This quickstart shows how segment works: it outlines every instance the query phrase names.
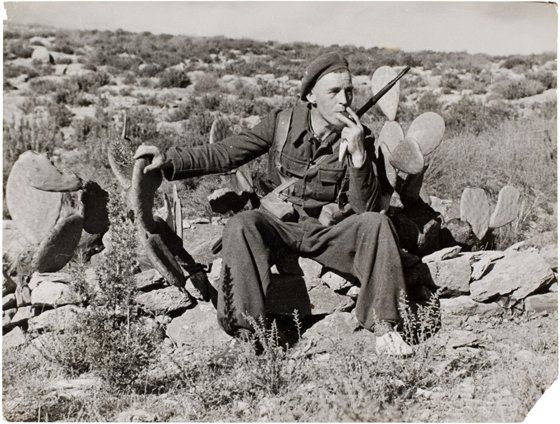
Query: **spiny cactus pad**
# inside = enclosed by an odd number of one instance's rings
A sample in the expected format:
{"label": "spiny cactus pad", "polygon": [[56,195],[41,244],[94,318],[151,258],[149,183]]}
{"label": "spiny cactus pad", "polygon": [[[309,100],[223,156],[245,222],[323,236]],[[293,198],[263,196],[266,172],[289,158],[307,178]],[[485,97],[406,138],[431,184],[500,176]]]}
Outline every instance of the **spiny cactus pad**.
{"label": "spiny cactus pad", "polygon": [[424,168],[424,158],[417,142],[413,139],[407,136],[399,144],[391,154],[389,160],[390,162],[396,169],[406,173],[414,175],[420,173]]}
{"label": "spiny cactus pad", "polygon": [[496,207],[490,218],[489,227],[492,228],[498,228],[511,222],[518,217],[518,205],[520,194],[519,190],[511,186],[504,186],[499,193]]}
{"label": "spiny cactus pad", "polygon": [[58,220],[62,204],[62,193],[41,191],[31,186],[26,176],[27,173],[24,164],[28,161],[32,161],[36,153],[28,151],[22,154],[15,163],[8,178],[6,189],[6,202],[12,219],[26,240],[34,244],[39,244],[54,226]]}
{"label": "spiny cactus pad", "polygon": [[115,139],[109,144],[108,155],[108,160],[111,168],[120,186],[125,190],[129,188],[131,184],[132,174],[133,174],[134,162],[133,157],[134,153],[128,141],[124,139]]}
{"label": "spiny cactus pad", "polygon": [[157,170],[151,171],[144,175],[144,169],[150,162],[148,159],[142,158],[135,161],[132,178],[131,193],[131,201],[137,219],[142,228],[152,234],[155,229],[155,224],[153,215],[154,197],[156,191],[162,183],[162,176],[161,171]]}
{"label": "spiny cactus pad", "polygon": [[395,121],[387,121],[382,128],[378,138],[376,141],[376,146],[378,146],[382,143],[385,143],[388,148],[390,152],[394,151],[398,145],[404,138],[404,133],[400,124]]}
{"label": "spiny cactus pad", "polygon": [[83,204],[83,213],[84,217],[83,228],[88,234],[103,234],[108,231],[110,224],[107,207],[109,199],[109,194],[95,182],[91,181],[87,181],[81,194],[81,200]]}
{"label": "spiny cactus pad", "polygon": [[391,154],[386,144],[383,141],[380,145],[380,149],[384,159],[385,171],[388,180],[392,187],[396,189],[397,183],[397,173],[395,169],[391,164],[389,160]]}
{"label": "spiny cactus pad", "polygon": [[[397,82],[394,87],[381,98],[377,103],[384,114],[390,121],[394,121],[396,116],[400,95],[400,82]],[[377,94],[383,87],[397,76],[397,74],[390,66],[382,66],[375,71],[372,77],[371,86],[373,95]]]}
{"label": "spiny cactus pad", "polygon": [[165,279],[170,284],[180,287],[184,287],[185,277],[180,266],[177,262],[174,256],[167,247],[165,242],[160,234],[145,234],[141,238],[143,246],[148,257],[153,265]]}
{"label": "spiny cactus pad", "polygon": [[34,152],[28,152],[27,159],[22,164],[26,172],[26,175],[30,185],[35,188],[43,191],[60,192],[69,192],[76,191],[82,188],[82,180],[76,175],[72,173],[68,174],[64,174],[59,171],[47,157],[46,154],[41,154]]}
{"label": "spiny cactus pad", "polygon": [[83,218],[78,215],[71,215],[58,221],[46,237],[41,242],[32,260],[32,266],[36,271],[43,272],[56,272],[63,268],[70,260],[73,256],[78,245],[81,237],[83,226]]}
{"label": "spiny cactus pad", "polygon": [[460,209],[460,219],[469,223],[471,226],[474,233],[479,240],[482,240],[488,230],[490,219],[490,206],[486,192],[482,189],[478,188],[466,188],[461,196]]}
{"label": "spiny cactus pad", "polygon": [[445,130],[445,124],[443,118],[435,112],[426,112],[415,119],[411,124],[407,132],[407,137],[413,138],[418,144],[423,155],[426,155],[434,151],[441,143]]}
{"label": "spiny cactus pad", "polygon": [[219,118],[214,121],[211,127],[209,143],[212,144],[220,141],[234,134],[233,133],[228,125],[224,119]]}

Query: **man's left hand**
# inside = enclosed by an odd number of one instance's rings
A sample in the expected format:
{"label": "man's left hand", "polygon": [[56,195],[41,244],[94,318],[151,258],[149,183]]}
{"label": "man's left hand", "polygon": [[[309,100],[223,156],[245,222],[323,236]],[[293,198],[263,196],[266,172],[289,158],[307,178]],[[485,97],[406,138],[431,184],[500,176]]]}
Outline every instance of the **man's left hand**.
{"label": "man's left hand", "polygon": [[338,157],[342,160],[346,151],[351,155],[353,165],[358,168],[362,166],[366,157],[364,145],[364,129],[356,113],[348,106],[346,110],[350,117],[345,116],[343,113],[337,113],[338,119],[346,125],[342,130],[341,135],[340,156]]}

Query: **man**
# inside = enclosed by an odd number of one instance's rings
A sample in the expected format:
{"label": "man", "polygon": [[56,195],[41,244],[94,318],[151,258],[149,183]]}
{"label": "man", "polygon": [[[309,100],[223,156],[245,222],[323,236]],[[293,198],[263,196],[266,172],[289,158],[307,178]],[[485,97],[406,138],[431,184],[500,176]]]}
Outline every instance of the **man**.
{"label": "man", "polygon": [[[396,234],[388,218],[380,212],[380,187],[375,161],[373,137],[352,109],[353,87],[347,61],[337,53],[326,53],[308,64],[301,86],[301,104],[286,112],[274,111],[252,129],[214,144],[191,148],[174,147],[165,153],[153,146],[140,146],[134,158],[151,157],[153,162],[144,171],[162,170],[169,181],[234,169],[270,151],[268,179],[274,188],[291,179],[283,194],[296,211],[286,222],[263,208],[242,212],[230,219],[223,232],[223,263],[232,280],[228,287],[220,286],[218,298],[218,320],[228,334],[237,336],[253,329],[245,317],[265,318],[265,296],[271,281],[270,269],[274,262],[274,254],[283,249],[289,249],[340,272],[352,274],[359,279],[361,286],[355,313],[360,325],[373,332],[376,319],[384,323],[385,330],[376,334],[378,346],[388,353],[409,354],[412,350],[393,329],[399,319],[398,300],[405,287]],[[335,225],[325,226],[318,220],[323,206],[337,201],[341,209],[354,213]],[[283,127],[288,134],[279,137]],[[285,143],[277,153],[278,143]]]}

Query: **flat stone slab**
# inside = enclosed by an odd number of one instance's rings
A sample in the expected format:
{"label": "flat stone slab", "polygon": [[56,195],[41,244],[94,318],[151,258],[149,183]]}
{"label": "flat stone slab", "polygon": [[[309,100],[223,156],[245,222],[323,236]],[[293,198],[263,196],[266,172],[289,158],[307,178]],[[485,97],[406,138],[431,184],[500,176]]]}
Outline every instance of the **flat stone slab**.
{"label": "flat stone slab", "polygon": [[547,284],[554,278],[554,274],[549,264],[538,253],[531,251],[520,251],[506,251],[505,257],[497,262],[489,273],[477,281],[471,282],[470,289],[472,299],[479,302],[483,302],[488,301],[498,296],[509,295],[512,300],[518,300],[523,299],[543,286]]}
{"label": "flat stone slab", "polygon": [[56,309],[45,311],[39,315],[28,320],[29,330],[54,330],[63,331],[67,326],[70,323],[74,320],[80,309],[74,305],[66,305]]}
{"label": "flat stone slab", "polygon": [[155,314],[168,314],[168,313],[191,307],[193,302],[187,293],[174,286],[173,286],[144,293],[139,293],[136,297],[136,302]]}
{"label": "flat stone slab", "polygon": [[347,296],[338,294],[325,285],[321,285],[316,287],[309,291],[309,296],[311,304],[311,311],[313,315],[331,314],[337,311],[348,311],[353,307],[355,303],[353,299]]}
{"label": "flat stone slab", "polygon": [[352,286],[352,283],[340,276],[330,271],[321,276],[321,280],[332,290],[337,291]]}
{"label": "flat stone slab", "polygon": [[452,246],[454,247],[445,248],[431,254],[423,257],[422,260],[423,263],[428,263],[442,261],[446,259],[451,259],[457,257],[462,249],[461,246]]}
{"label": "flat stone slab", "polygon": [[496,303],[482,303],[476,302],[469,296],[460,296],[455,298],[445,299],[440,299],[440,309],[443,315],[465,316],[478,315],[482,316],[487,315],[491,315],[502,312],[502,308]]}
{"label": "flat stone slab", "polygon": [[549,312],[558,311],[558,292],[553,292],[549,293],[529,296],[525,300],[525,308],[526,310],[538,312],[547,311]]}
{"label": "flat stone slab", "polygon": [[31,302],[33,306],[50,306],[55,307],[77,303],[79,300],[77,296],[73,291],[71,287],[63,283],[47,281],[42,281],[36,288],[32,290],[31,297]]}
{"label": "flat stone slab", "polygon": [[24,307],[18,308],[17,313],[15,314],[11,320],[11,324],[14,325],[21,325],[26,323],[30,319],[34,317],[33,308],[30,306],[26,306]]}
{"label": "flat stone slab", "polygon": [[2,337],[2,349],[8,349],[17,347],[22,345],[26,343],[26,339],[25,335],[23,331],[20,327],[16,327],[8,333]]}
{"label": "flat stone slab", "polygon": [[471,266],[467,258],[455,258],[436,262],[431,262],[427,264],[433,281],[436,287],[442,290],[441,297],[455,297],[464,294],[469,294],[469,284],[471,277]]}
{"label": "flat stone slab", "polygon": [[71,275],[68,273],[59,272],[53,273],[44,273],[37,272],[33,273],[29,282],[28,287],[33,291],[40,283],[48,281],[49,282],[71,283],[72,279]]}
{"label": "flat stone slab", "polygon": [[155,269],[150,269],[134,275],[134,279],[136,286],[137,290],[145,291],[149,290],[163,286],[165,280],[161,274]]}
{"label": "flat stone slab", "polygon": [[187,345],[200,346],[201,343],[207,346],[222,346],[231,339],[220,326],[218,322],[215,308],[210,304],[198,303],[196,307],[191,309],[187,309],[182,315],[174,319],[168,324],[166,332],[167,336],[178,346]]}

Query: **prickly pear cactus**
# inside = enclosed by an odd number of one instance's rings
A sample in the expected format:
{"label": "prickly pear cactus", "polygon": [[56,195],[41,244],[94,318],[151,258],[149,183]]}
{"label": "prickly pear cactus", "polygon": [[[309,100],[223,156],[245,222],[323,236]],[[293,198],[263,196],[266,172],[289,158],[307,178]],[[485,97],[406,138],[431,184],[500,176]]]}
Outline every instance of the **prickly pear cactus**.
{"label": "prickly pear cactus", "polygon": [[149,163],[148,159],[142,158],[135,161],[132,178],[130,197],[136,218],[143,229],[150,233],[154,232],[156,226],[153,215],[154,197],[156,191],[162,183],[162,175],[160,170],[152,171],[145,174],[144,169]]}
{"label": "prickly pear cactus", "polygon": [[90,234],[104,234],[109,230],[110,224],[107,207],[109,199],[109,194],[95,182],[91,181],[87,181],[81,194],[81,200],[83,204],[83,218],[84,216],[83,229]]}
{"label": "prickly pear cactus", "polygon": [[490,218],[489,224],[489,228],[498,228],[511,222],[518,217],[518,204],[520,195],[519,190],[511,186],[505,186],[500,190],[496,207]]}
{"label": "prickly pear cactus", "polygon": [[72,258],[79,243],[81,237],[83,226],[83,218],[79,215],[71,215],[58,221],[49,233],[41,242],[32,260],[32,266],[36,271],[43,272],[56,272],[63,268]]}
{"label": "prickly pear cactus", "polygon": [[22,163],[25,170],[26,176],[31,186],[42,191],[61,192],[69,192],[76,191],[82,188],[82,180],[76,175],[72,173],[68,174],[64,174],[59,171],[47,157],[46,154],[39,154],[31,151],[26,160]]}
{"label": "prickly pear cactus", "polygon": [[427,155],[434,151],[441,143],[445,130],[445,124],[443,118],[435,112],[426,112],[415,119],[411,124],[407,132],[407,137],[413,138],[418,144],[423,155]]}
{"label": "prickly pear cactus", "polygon": [[394,151],[398,145],[404,138],[404,133],[399,123],[395,121],[386,121],[381,130],[380,134],[376,141],[376,145],[379,149],[380,144],[384,142],[390,152]]}
{"label": "prickly pear cactus", "polygon": [[27,177],[26,164],[29,164],[30,169],[38,153],[29,151],[22,154],[15,163],[8,178],[6,189],[6,200],[9,212],[14,222],[26,240],[33,244],[39,244],[55,225],[59,217],[62,204],[62,194],[55,192],[49,192],[36,189],[31,186]]}
{"label": "prickly pear cactus", "polygon": [[[400,95],[400,82],[397,82],[395,86],[380,99],[377,104],[385,115],[390,121],[394,121],[395,119],[398,107]],[[373,95],[377,94],[383,87],[397,76],[397,74],[390,66],[381,66],[373,74],[371,82],[371,86]]]}
{"label": "prickly pear cactus", "polygon": [[387,145],[383,142],[381,142],[380,147],[381,153],[383,154],[385,169],[385,173],[389,182],[393,188],[397,188],[397,181],[398,177],[395,169],[391,163],[389,159],[391,155],[390,151]]}
{"label": "prickly pear cactus", "polygon": [[490,217],[490,205],[485,191],[479,188],[466,188],[462,195],[460,205],[460,219],[469,223],[471,226],[474,233],[479,240],[482,240],[486,233],[489,227]]}
{"label": "prickly pear cactus", "polygon": [[417,142],[413,139],[407,136],[402,140],[391,154],[389,160],[390,162],[396,169],[406,173],[414,175],[422,172],[424,168],[424,158]]}

